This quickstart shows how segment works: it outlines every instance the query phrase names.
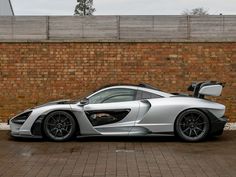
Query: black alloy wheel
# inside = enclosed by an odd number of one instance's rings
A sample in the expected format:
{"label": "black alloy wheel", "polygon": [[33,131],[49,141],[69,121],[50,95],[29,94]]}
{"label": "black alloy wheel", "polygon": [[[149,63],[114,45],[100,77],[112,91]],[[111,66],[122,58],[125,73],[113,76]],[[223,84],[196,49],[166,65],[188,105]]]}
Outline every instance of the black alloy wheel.
{"label": "black alloy wheel", "polygon": [[175,124],[175,131],[180,138],[186,141],[200,141],[206,138],[208,134],[210,126],[208,117],[202,112],[200,110],[194,109],[189,109],[191,110],[187,110],[181,113],[178,117]]}
{"label": "black alloy wheel", "polygon": [[54,141],[66,141],[70,139],[75,134],[76,124],[74,118],[68,113],[64,111],[56,111],[51,113],[45,118],[44,123],[44,127],[43,125],[45,135],[50,139]]}

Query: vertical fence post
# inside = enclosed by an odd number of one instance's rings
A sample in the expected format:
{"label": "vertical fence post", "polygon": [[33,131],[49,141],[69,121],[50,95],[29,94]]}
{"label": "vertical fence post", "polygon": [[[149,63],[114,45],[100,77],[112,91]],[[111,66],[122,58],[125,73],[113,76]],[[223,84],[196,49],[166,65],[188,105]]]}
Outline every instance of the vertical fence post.
{"label": "vertical fence post", "polygon": [[12,19],[16,16],[12,16],[11,19],[11,39],[14,39],[14,31],[13,20],[15,19]]}
{"label": "vertical fence post", "polygon": [[223,37],[225,34],[225,18],[222,14],[222,33],[221,33]]}
{"label": "vertical fence post", "polygon": [[117,16],[117,39],[120,40],[120,16]]}
{"label": "vertical fence post", "polygon": [[190,17],[191,16],[187,15],[187,39],[190,40],[191,38],[191,23],[190,25],[191,21]]}
{"label": "vertical fence post", "polygon": [[49,40],[50,39],[49,32],[49,16],[46,16],[46,39]]}

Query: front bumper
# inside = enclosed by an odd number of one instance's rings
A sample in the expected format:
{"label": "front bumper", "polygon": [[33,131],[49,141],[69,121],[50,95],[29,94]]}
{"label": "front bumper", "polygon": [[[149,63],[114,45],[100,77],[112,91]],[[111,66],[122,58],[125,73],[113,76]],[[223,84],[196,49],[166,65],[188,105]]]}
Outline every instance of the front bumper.
{"label": "front bumper", "polygon": [[20,130],[23,124],[14,123],[11,118],[9,121],[8,119],[8,123],[10,126],[10,134],[12,137],[19,138],[41,138],[43,137],[39,135],[35,135],[31,133],[30,134]]}
{"label": "front bumper", "polygon": [[16,137],[20,136],[20,129],[22,126],[22,124],[13,123],[11,118],[9,121],[8,119],[8,123],[10,127],[10,130],[11,136],[18,136]]}

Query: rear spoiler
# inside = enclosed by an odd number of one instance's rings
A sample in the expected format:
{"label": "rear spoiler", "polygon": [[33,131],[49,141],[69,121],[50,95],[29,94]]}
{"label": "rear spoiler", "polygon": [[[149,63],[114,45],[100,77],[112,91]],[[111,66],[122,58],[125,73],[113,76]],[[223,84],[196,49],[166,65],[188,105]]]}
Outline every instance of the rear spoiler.
{"label": "rear spoiler", "polygon": [[214,81],[204,81],[206,82],[201,82],[195,83],[197,82],[192,83],[188,88],[188,91],[193,91],[193,96],[199,98],[204,98],[205,94],[207,96],[220,96],[223,88],[225,85],[225,83]]}

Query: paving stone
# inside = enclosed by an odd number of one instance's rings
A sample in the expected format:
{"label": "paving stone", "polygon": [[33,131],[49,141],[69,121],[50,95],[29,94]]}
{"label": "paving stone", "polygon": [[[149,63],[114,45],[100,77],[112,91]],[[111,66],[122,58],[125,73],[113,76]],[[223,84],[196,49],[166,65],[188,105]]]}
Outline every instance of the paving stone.
{"label": "paving stone", "polygon": [[70,142],[60,143],[50,142],[42,140],[37,140],[15,139],[9,137],[8,131],[0,131],[0,177],[92,177],[142,177],[197,177],[236,177],[236,131],[225,131],[222,137],[212,138],[204,142],[194,143],[189,143],[181,142],[174,137],[136,137],[132,138],[122,137],[109,137],[85,138],[82,140],[73,140]]}

